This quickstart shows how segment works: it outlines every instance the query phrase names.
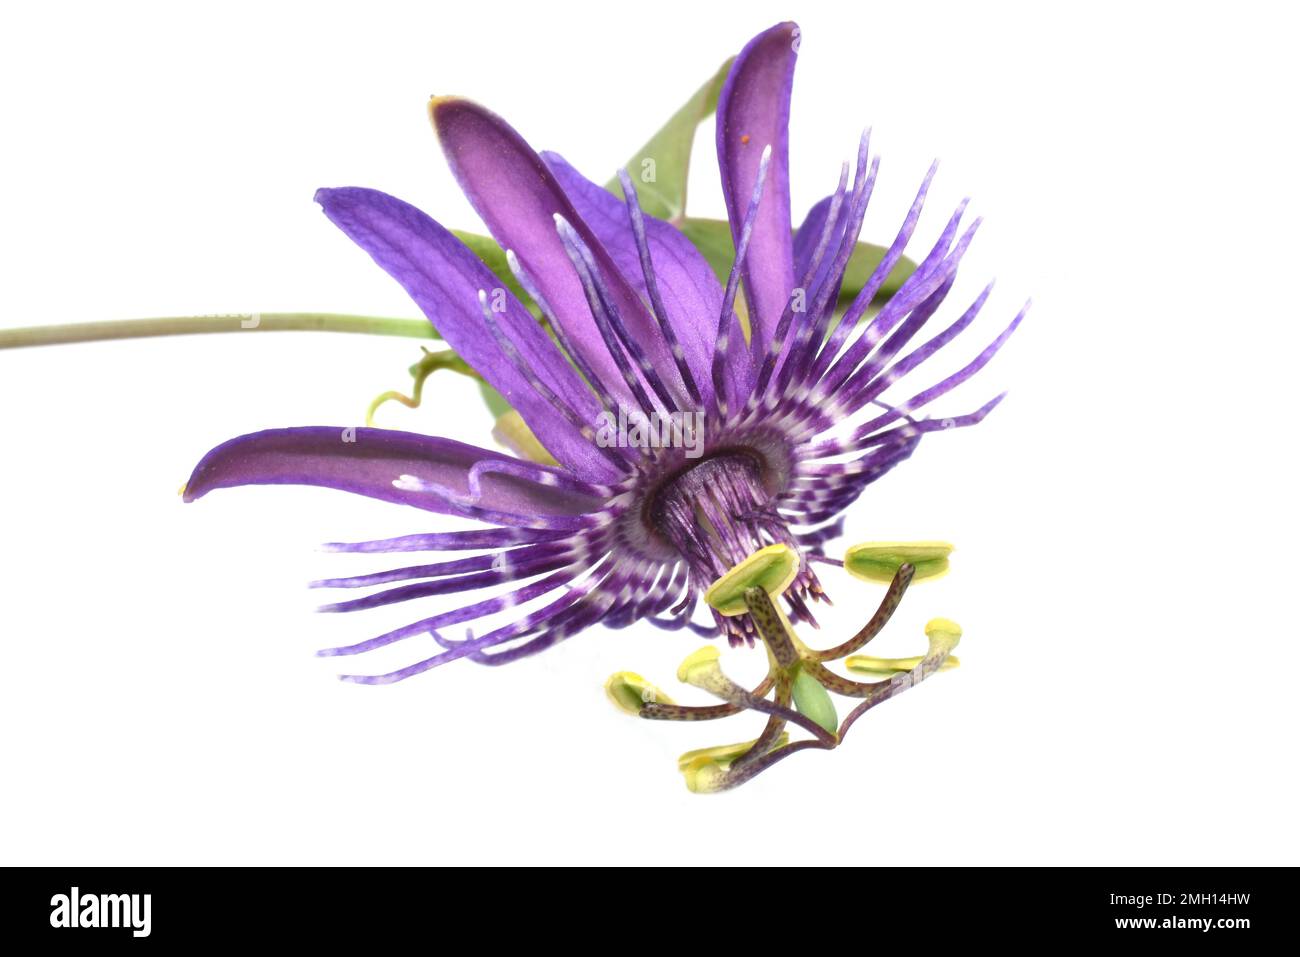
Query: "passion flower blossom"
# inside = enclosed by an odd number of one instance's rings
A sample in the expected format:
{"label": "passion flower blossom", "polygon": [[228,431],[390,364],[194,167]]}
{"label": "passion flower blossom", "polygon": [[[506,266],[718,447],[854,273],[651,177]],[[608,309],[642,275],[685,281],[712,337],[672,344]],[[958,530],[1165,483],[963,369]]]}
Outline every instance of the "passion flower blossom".
{"label": "passion flower blossom", "polygon": [[[947,297],[979,220],[962,229],[963,203],[908,279],[873,317],[867,308],[905,252],[934,174],[932,167],[883,259],[837,323],[836,304],[879,171],[864,133],[852,171],[845,163],[836,190],[814,206],[796,233],[791,228],[787,128],[799,30],[787,22],[756,36],[736,58],[718,100],[715,141],[736,257],[725,287],[681,231],[641,212],[631,178],[622,173],[623,199],[595,184],[554,153],[537,153],[502,118],[463,98],[435,98],[431,118],[454,175],[547,321],[550,333],[461,240],[418,209],[382,192],[358,188],[322,189],[316,197],[327,216],[403,286],[450,346],[511,404],[556,465],[442,439],[385,429],[313,427],[265,431],[232,439],[202,458],[184,492],[187,502],[218,488],[258,484],[320,485],[478,522],[484,527],[328,546],[337,551],[377,553],[473,551],[473,555],[315,583],[336,588],[384,588],[324,608],[338,613],[507,585],[509,589],[445,608],[386,634],[320,654],[352,655],[431,633],[446,650],[388,674],[343,676],[360,683],[395,682],[459,658],[498,665],[541,651],[597,623],[621,628],[639,620],[752,642],[755,628],[750,615],[694,620],[697,599],[714,580],[762,546],[785,545],[803,555],[797,580],[783,594],[792,621],[812,621],[810,602],[824,595],[810,563],[839,531],[842,513],[870,483],[910,456],[924,434],[980,421],[1002,397],[963,415],[920,419],[915,414],[976,374],[1008,339],[1024,312],[958,371],[887,404],[884,391],[913,381],[917,369],[970,325],[986,301],[987,288],[947,326],[919,345],[911,345]],[[702,437],[689,457],[680,445],[597,442],[598,424],[630,415],[665,420],[686,413],[701,423]],[[520,608],[513,620],[463,640],[443,638],[442,631]],[[738,316],[737,298],[743,290],[748,329]]]}

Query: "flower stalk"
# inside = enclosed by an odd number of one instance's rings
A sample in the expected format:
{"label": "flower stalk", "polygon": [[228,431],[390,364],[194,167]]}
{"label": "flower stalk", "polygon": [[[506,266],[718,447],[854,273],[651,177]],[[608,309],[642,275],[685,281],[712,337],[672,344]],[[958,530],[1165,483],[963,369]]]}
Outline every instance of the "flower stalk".
{"label": "flower stalk", "polygon": [[254,313],[115,320],[0,329],[0,349],[125,339],[238,332],[309,331],[392,336],[421,339],[435,339],[439,336],[428,320],[309,312],[288,313]]}

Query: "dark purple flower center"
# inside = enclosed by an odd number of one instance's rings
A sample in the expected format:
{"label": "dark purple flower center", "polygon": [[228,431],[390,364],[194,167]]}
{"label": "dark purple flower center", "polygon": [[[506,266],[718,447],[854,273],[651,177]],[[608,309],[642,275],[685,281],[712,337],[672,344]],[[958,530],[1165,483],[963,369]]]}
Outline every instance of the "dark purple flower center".
{"label": "dark purple flower center", "polygon": [[[759,548],[780,543],[802,552],[777,507],[775,493],[764,484],[764,461],[758,453],[742,448],[719,451],[662,482],[651,498],[644,517],[653,531],[669,542],[688,564],[693,584],[701,591]],[[825,597],[815,575],[806,565],[786,594],[795,619],[813,621],[806,600]],[[755,637],[748,616],[720,619],[731,640],[751,640]]]}

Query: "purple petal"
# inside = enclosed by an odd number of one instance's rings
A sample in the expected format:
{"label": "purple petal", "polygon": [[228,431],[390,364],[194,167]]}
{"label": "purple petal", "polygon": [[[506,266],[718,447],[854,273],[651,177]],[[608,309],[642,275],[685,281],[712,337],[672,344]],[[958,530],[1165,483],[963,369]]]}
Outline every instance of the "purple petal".
{"label": "purple petal", "polygon": [[596,325],[579,279],[556,230],[555,214],[561,215],[590,248],[632,336],[642,345],[654,367],[681,389],[670,352],[655,321],[592,229],[587,225],[539,155],[504,120],[477,104],[458,98],[436,98],[430,105],[431,116],[449,164],[467,197],[501,247],[512,250],[536,284],[576,349],[581,350],[608,390],[625,401],[632,399]]}
{"label": "purple petal", "polygon": [[717,110],[716,139],[723,190],[734,236],[737,241],[764,147],[770,145],[772,152],[763,199],[754,228],[744,275],[751,324],[760,343],[769,342],[794,285],[788,162],[788,124],[792,83],[799,36],[795,23],[781,23],[754,38],[737,57],[721,93]]}
{"label": "purple petal", "polygon": [[478,300],[479,289],[491,292],[500,308],[499,321],[523,354],[527,355],[537,376],[586,423],[595,420],[599,407],[591,393],[532,317],[480,260],[460,240],[418,209],[384,193],[360,188],[320,189],[315,196],[329,218],[372,256],[376,263],[398,280],[457,353],[496,388],[517,409],[545,449],[583,479],[612,479],[618,472],[549,401],[542,397],[505,356],[485,325]]}
{"label": "purple petal", "polygon": [[[710,364],[717,317],[721,309],[723,294],[713,269],[692,243],[671,224],[644,214],[645,228],[659,291],[695,380],[711,399]],[[602,187],[586,178],[556,153],[545,152],[541,156],[581,216],[610,255],[619,270],[641,296],[648,298],[649,294],[625,203]],[[736,337],[740,336],[737,320]]]}
{"label": "purple petal", "polygon": [[[793,239],[794,275],[811,295],[822,288],[835,264],[836,256],[847,224],[845,220],[851,212],[847,207],[848,194],[842,197],[841,207],[829,234],[815,273],[810,279],[807,275],[826,226],[826,222],[835,200],[834,194],[821,199],[808,212]],[[828,301],[838,301],[839,292],[837,287]]]}
{"label": "purple petal", "polygon": [[802,276],[806,273],[821,236],[834,196],[827,196],[810,208],[794,237],[793,244],[794,275]]}
{"label": "purple petal", "polygon": [[[439,497],[395,487],[393,481],[406,474],[469,494],[468,473],[476,463],[486,460],[513,462],[508,456],[454,441],[386,429],[330,427],[306,427],[264,431],[235,438],[211,450],[196,467],[183,492],[186,503],[195,500],[215,489],[251,485],[306,485],[327,487],[433,511],[455,514],[456,510]],[[486,473],[478,479],[481,500],[502,511],[534,515],[578,515],[601,509],[606,503],[597,498],[528,481],[507,473]]]}

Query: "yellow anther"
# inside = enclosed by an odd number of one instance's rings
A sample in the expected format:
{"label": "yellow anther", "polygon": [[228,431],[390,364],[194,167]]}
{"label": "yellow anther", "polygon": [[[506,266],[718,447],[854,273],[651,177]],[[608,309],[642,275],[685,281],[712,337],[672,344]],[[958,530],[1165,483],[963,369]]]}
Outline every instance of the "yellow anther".
{"label": "yellow anther", "polygon": [[962,636],[962,629],[956,622],[945,618],[933,618],[925,625],[925,633],[931,640],[942,639],[950,640],[955,645]]}
{"label": "yellow anther", "polygon": [[687,788],[693,793],[711,793],[720,790],[726,781],[726,770],[710,759],[699,759],[682,769]]}
{"label": "yellow anther", "polygon": [[909,563],[915,567],[913,582],[941,576],[949,569],[948,557],[954,548],[947,542],[929,541],[925,542],[870,542],[851,546],[844,555],[845,569],[859,579],[887,583],[891,582],[902,564]]}
{"label": "yellow anther", "polygon": [[798,553],[786,545],[776,544],[758,550],[715,581],[705,593],[704,598],[709,605],[725,617],[747,613],[744,595],[746,588],[761,587],[774,598],[792,584],[799,571],[800,562]]}
{"label": "yellow anther", "polygon": [[[679,770],[684,776],[687,787],[692,793],[710,793],[719,790],[726,782],[727,772],[733,762],[752,748],[756,741],[749,741],[735,744],[710,747],[684,753],[679,759]],[[772,746],[771,750],[779,749],[789,743],[789,733],[782,733]]]}
{"label": "yellow anther", "polygon": [[620,672],[611,676],[604,685],[605,691],[610,701],[621,710],[637,717],[644,705],[651,703],[673,704],[672,699],[661,690],[641,676],[631,672]]}
{"label": "yellow anther", "polygon": [[929,621],[924,628],[929,642],[926,658],[932,658],[939,656],[948,655],[958,644],[962,635],[962,629],[957,623],[945,618],[936,618]]}
{"label": "yellow anther", "polygon": [[[850,656],[843,661],[847,669],[856,673],[877,676],[887,676],[911,671],[921,663],[923,656],[916,656],[897,658],[887,658],[871,656]],[[960,662],[956,657],[947,657],[939,670],[950,670],[959,666]]]}
{"label": "yellow anther", "polygon": [[[715,762],[721,765],[727,765],[751,749],[757,739],[733,744],[713,746],[690,751],[681,755],[679,759],[679,771],[685,772],[690,765],[703,759]],[[789,733],[784,731],[772,746],[772,750],[783,746],[789,742]]]}
{"label": "yellow anther", "polygon": [[704,646],[687,657],[681,664],[677,672],[678,681],[688,684],[695,684],[706,675],[714,673],[718,667],[717,663],[720,657],[718,649],[713,646]]}

